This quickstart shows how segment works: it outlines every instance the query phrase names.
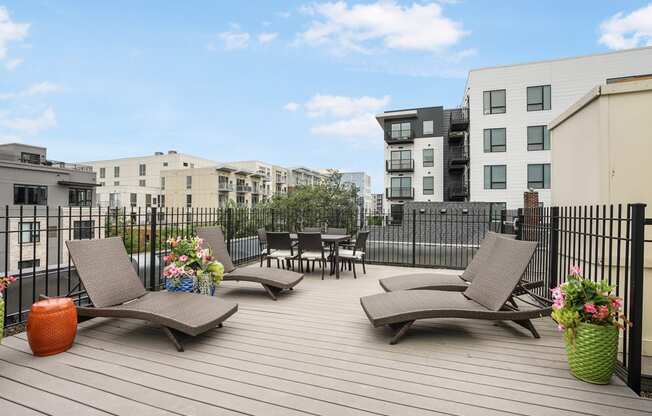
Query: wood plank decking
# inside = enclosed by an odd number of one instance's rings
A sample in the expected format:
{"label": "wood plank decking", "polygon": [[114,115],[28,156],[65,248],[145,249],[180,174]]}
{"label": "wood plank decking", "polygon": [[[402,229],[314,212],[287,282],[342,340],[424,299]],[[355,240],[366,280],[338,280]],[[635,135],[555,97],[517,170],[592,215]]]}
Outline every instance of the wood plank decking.
{"label": "wood plank decking", "polygon": [[259,285],[225,281],[217,295],[240,302],[240,310],[220,328],[185,342],[186,352],[178,353],[160,330],[137,321],[97,319],[81,324],[75,346],[66,353],[42,359],[31,356],[24,333],[5,339],[0,347],[0,415],[303,415],[577,415],[644,415],[652,413],[652,401],[639,398],[617,379],[606,387],[579,382],[567,372],[561,336],[548,319],[535,322],[543,338],[534,340],[524,329],[512,324],[450,319],[417,323],[400,344],[388,346],[388,330],[371,328],[359,305],[359,296],[380,292],[376,279],[406,272],[404,268],[368,266],[368,273],[356,280],[346,271],[340,280],[320,280],[317,272],[307,277],[295,290],[281,296],[277,302],[270,300]]}

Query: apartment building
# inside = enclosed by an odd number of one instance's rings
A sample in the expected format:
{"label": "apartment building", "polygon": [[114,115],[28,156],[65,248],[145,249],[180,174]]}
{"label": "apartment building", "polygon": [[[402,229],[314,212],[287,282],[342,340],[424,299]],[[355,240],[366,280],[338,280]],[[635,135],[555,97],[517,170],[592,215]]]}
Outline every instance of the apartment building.
{"label": "apartment building", "polygon": [[551,205],[551,179],[555,168],[552,159],[548,126],[551,122],[596,85],[603,84],[609,79],[626,77],[650,73],[652,66],[652,47],[647,47],[593,55],[479,69],[469,71],[464,100],[470,111],[470,196],[473,201],[504,201],[509,209],[522,207],[524,190],[533,189],[539,191],[539,200],[545,205]]}
{"label": "apartment building", "polygon": [[211,167],[175,169],[163,170],[161,173],[165,183],[164,195],[167,207],[174,208],[224,208],[232,206],[245,207],[254,207],[266,199],[265,184],[266,176],[259,172],[254,172],[228,165],[211,166]]}
{"label": "apartment building", "polygon": [[374,212],[377,213],[384,213],[384,204],[385,194],[381,193],[375,193],[377,194],[373,194],[374,203],[373,208],[374,206]]}
{"label": "apartment building", "polygon": [[282,167],[258,160],[251,160],[249,161],[241,161],[227,162],[226,164],[229,166],[246,171],[258,173],[258,174],[262,175],[261,192],[261,200],[266,201],[276,194],[281,195],[287,193],[287,182],[288,170]]}
{"label": "apartment building", "polygon": [[384,149],[385,171],[384,179],[385,189],[385,197],[384,206],[399,215],[402,211],[404,203],[408,201],[429,202],[454,201],[463,201],[468,199],[468,167],[469,159],[467,130],[469,121],[466,109],[448,109],[438,106],[384,112],[375,117],[383,130],[385,144]]}
{"label": "apartment building", "polygon": [[8,260],[0,265],[0,271],[12,274],[24,269],[39,270],[49,264],[55,264],[68,256],[63,240],[86,238],[91,237],[96,232],[94,220],[98,214],[98,209],[94,208],[96,199],[96,184],[95,175],[90,166],[54,161],[47,158],[47,149],[43,147],[14,143],[0,145],[0,204],[3,208],[0,214],[0,229],[8,238],[0,240],[0,258]]}
{"label": "apartment building", "polygon": [[300,166],[298,167],[292,167],[287,169],[288,173],[288,178],[287,190],[290,192],[300,186],[309,186],[316,185],[324,181],[328,175],[312,169]]}
{"label": "apartment building", "polygon": [[161,174],[162,170],[171,169],[198,168],[217,165],[215,161],[180,153],[171,149],[168,153],[156,152],[154,155],[85,162],[97,175],[97,182],[100,186],[97,190],[97,198],[99,206],[115,208],[131,208],[155,206],[161,207],[165,206],[165,180]]}
{"label": "apartment building", "polygon": [[362,211],[366,211],[373,210],[375,202],[371,190],[371,177],[365,172],[340,172],[341,176],[341,181],[343,184],[354,185],[358,190],[358,205]]}

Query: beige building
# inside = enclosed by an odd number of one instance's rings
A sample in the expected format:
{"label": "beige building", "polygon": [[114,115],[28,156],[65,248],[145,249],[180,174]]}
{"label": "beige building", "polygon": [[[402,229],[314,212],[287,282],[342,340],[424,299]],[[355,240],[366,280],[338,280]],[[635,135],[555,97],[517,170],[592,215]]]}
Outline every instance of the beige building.
{"label": "beige building", "polygon": [[262,175],[262,186],[264,193],[264,199],[268,199],[275,195],[287,194],[288,176],[288,169],[280,166],[257,160],[252,160],[250,161],[242,161],[228,162],[228,165],[240,169]]}
{"label": "beige building", "polygon": [[200,208],[204,209],[217,208],[224,208],[230,206],[239,206],[254,207],[268,198],[269,194],[266,188],[263,174],[246,170],[229,165],[187,169],[177,169],[165,170],[161,173],[165,183],[164,195],[167,207],[174,208]]}
{"label": "beige building", "polygon": [[327,175],[323,174],[316,170],[311,169],[304,167],[293,167],[288,169],[288,185],[287,189],[290,191],[299,186],[307,186],[316,185],[322,182],[326,179]]}
{"label": "beige building", "polygon": [[168,169],[184,169],[214,166],[217,162],[181,153],[171,150],[166,153],[156,151],[155,155],[85,162],[85,164],[92,166],[93,171],[97,174],[96,179],[99,186],[97,190],[97,203],[103,207],[120,208],[124,207],[133,208],[154,206],[161,207],[165,206],[165,198],[164,194],[165,184],[161,171]]}
{"label": "beige building", "polygon": [[[550,132],[552,159],[552,204],[556,206],[639,202],[647,204],[647,218],[652,216],[652,79],[632,78],[610,80],[607,84],[597,86],[581,99],[572,105],[547,126]],[[644,340],[643,353],[652,357],[652,244],[647,243],[645,249],[644,297],[646,306],[643,333]],[[652,227],[647,227],[647,236],[652,232]]]}

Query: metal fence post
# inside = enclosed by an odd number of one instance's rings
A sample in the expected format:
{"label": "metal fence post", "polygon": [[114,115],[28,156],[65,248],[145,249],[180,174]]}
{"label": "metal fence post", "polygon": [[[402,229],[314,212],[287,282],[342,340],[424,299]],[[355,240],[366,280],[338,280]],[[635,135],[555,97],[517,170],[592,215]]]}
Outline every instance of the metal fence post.
{"label": "metal fence post", "polygon": [[559,234],[559,207],[552,207],[550,210],[550,237],[548,250],[549,250],[548,278],[549,280],[549,290],[558,286],[558,264]]}
{"label": "metal fence post", "polygon": [[517,212],[517,224],[516,222],[515,227],[516,239],[518,240],[522,240],[523,238],[524,212],[525,211],[521,208],[520,207]]}
{"label": "metal fence post", "polygon": [[156,289],[156,257],[158,241],[157,236],[157,208],[152,206],[150,213],[151,217],[150,226],[150,267],[149,276],[150,282],[149,286],[152,291]]}
{"label": "metal fence post", "polygon": [[506,221],[507,217],[506,209],[502,209],[501,212],[500,220],[499,231],[502,234],[504,234],[504,225]]}
{"label": "metal fence post", "polygon": [[414,267],[416,264],[416,209],[413,209],[412,212],[413,219],[412,224],[412,266]]}
{"label": "metal fence post", "polygon": [[233,225],[234,227],[233,220],[233,208],[228,207],[226,212],[227,216],[226,232],[227,236],[227,250],[229,254],[229,255],[233,256],[232,247]]}
{"label": "metal fence post", "polygon": [[645,231],[645,212],[646,204],[638,203],[631,205],[631,243],[630,270],[631,298],[629,302],[629,318],[632,324],[629,334],[628,384],[639,396],[641,389],[641,366],[642,344],[643,297],[644,257]]}

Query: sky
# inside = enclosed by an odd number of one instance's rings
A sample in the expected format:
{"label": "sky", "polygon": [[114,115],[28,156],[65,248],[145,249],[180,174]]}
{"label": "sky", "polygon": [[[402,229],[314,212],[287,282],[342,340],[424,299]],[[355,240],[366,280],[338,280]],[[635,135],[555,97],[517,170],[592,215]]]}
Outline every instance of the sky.
{"label": "sky", "polygon": [[113,0],[109,2],[0,0],[0,142],[20,142],[48,147],[48,158],[73,162],[143,155],[172,149],[222,162],[257,159],[276,164],[368,172],[375,192],[382,192],[383,162],[383,135],[373,116],[385,110],[441,105],[454,108],[461,102],[468,69],[652,45],[652,2],[619,0],[512,1],[458,0],[420,1],[207,1]]}

